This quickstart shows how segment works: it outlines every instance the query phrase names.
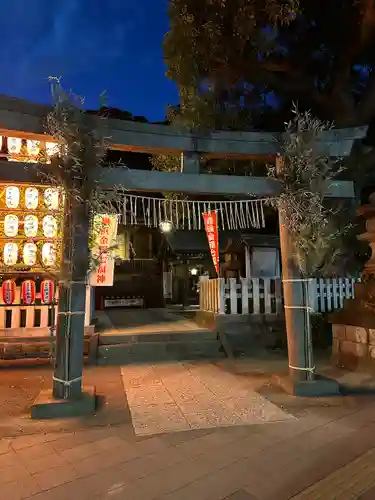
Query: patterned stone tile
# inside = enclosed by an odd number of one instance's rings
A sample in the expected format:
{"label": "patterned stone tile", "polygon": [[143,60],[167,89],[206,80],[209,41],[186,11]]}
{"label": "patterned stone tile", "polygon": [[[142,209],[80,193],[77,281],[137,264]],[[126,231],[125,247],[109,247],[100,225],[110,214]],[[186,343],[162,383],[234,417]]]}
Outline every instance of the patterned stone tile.
{"label": "patterned stone tile", "polygon": [[248,425],[279,421],[285,421],[295,418],[247,386],[243,379],[211,364],[203,363],[196,363],[155,365],[152,372],[145,367],[137,368],[136,373],[131,373],[128,367],[122,369],[124,385],[132,419],[134,430],[137,435],[147,435],[181,431],[205,429],[219,427]]}
{"label": "patterned stone tile", "polygon": [[240,417],[233,412],[229,411],[222,407],[212,408],[208,410],[195,410],[195,413],[185,414],[187,420],[189,424],[192,429],[197,429],[228,426],[237,425],[242,425],[243,421]]}
{"label": "patterned stone tile", "polygon": [[162,386],[156,386],[149,384],[151,385],[145,385],[141,387],[136,389],[132,388],[126,390],[126,394],[128,402],[130,406],[151,405],[170,403],[174,403],[174,400],[167,390]]}

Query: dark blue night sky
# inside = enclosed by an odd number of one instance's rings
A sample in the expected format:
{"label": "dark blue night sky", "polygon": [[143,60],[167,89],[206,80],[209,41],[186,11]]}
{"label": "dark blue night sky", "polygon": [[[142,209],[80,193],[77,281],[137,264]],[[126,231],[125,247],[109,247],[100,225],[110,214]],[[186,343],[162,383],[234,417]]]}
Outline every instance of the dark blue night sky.
{"label": "dark blue night sky", "polygon": [[161,46],[164,34],[168,28],[167,6],[168,0],[74,0],[13,0],[2,2],[0,21],[1,42],[0,57],[1,76],[0,81],[0,93],[11,95],[45,103],[49,102],[48,76],[63,76],[63,85],[86,97],[86,107],[98,108],[100,92],[107,90],[107,105],[130,111],[136,115],[143,115],[153,121],[164,119],[166,105],[177,103],[177,92],[174,84],[166,79]]}

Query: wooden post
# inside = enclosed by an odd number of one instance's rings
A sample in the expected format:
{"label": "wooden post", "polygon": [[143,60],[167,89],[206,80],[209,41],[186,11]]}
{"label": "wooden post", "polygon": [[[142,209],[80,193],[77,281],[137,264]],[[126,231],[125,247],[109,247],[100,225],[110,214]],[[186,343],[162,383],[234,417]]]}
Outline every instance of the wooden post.
{"label": "wooden post", "polygon": [[[308,370],[308,344],[306,324],[306,314],[304,296],[304,283],[293,259],[293,247],[289,231],[286,226],[285,213],[289,207],[280,207],[279,214],[280,248],[281,254],[285,317],[287,336],[289,367],[289,373],[292,383],[302,381],[311,380],[311,376]],[[277,173],[281,173],[283,168],[283,158],[277,155],[276,160],[276,169]]]}
{"label": "wooden post", "polygon": [[55,398],[68,399],[79,397],[82,393],[83,358],[86,291],[86,284],[89,253],[88,249],[89,215],[87,205],[76,200],[69,193],[66,198],[70,198],[67,203],[70,213],[66,215],[71,222],[67,225],[71,229],[64,238],[64,254],[65,265],[71,266],[71,279],[60,284],[59,292],[60,296],[58,318],[56,334],[56,362],[53,383],[53,394]]}
{"label": "wooden post", "polygon": [[251,264],[250,249],[248,245],[246,243],[245,246],[245,277],[249,279],[250,277],[251,279]]}
{"label": "wooden post", "polygon": [[85,146],[83,157],[83,178],[75,178],[71,180],[71,191],[66,192],[65,197],[66,202],[63,256],[63,278],[59,288],[59,305],[56,335],[56,361],[53,382],[53,396],[58,399],[71,400],[81,399],[82,393],[83,357],[84,347],[84,335],[86,304],[86,294],[87,276],[89,265],[89,247],[90,213],[89,204],[85,201],[80,200],[74,193],[79,192],[83,200],[88,200],[91,193],[91,177],[92,165],[95,165],[96,158],[90,143]]}

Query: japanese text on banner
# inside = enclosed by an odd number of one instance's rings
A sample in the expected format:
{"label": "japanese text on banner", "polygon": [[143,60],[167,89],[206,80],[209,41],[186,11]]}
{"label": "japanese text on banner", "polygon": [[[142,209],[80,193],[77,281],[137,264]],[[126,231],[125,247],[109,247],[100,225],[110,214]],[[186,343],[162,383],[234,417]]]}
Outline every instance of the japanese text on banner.
{"label": "japanese text on banner", "polygon": [[93,225],[95,233],[95,239],[92,251],[92,257],[99,261],[96,269],[90,274],[90,285],[95,286],[113,286],[114,262],[114,252],[111,248],[116,244],[116,240],[118,224],[118,215],[98,214],[94,216]]}
{"label": "japanese text on banner", "polygon": [[218,228],[217,211],[211,211],[202,214],[204,221],[205,228],[207,236],[211,254],[217,275],[219,276],[219,256],[218,233]]}

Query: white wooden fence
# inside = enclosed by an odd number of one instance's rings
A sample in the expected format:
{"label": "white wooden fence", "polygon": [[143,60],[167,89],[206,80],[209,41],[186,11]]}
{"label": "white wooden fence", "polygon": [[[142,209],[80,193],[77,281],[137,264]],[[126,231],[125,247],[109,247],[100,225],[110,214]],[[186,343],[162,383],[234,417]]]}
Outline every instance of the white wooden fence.
{"label": "white wooden fence", "polygon": [[[200,281],[200,310],[209,311],[221,314],[280,314],[283,310],[282,284],[280,279],[263,278],[241,278],[240,283],[234,278],[227,279],[220,278]],[[354,278],[334,278],[330,279],[311,279],[308,283],[309,306],[313,312],[329,312],[343,307],[344,299],[354,298],[354,284],[358,281]]]}
{"label": "white wooden fence", "polygon": [[[38,303],[27,306],[21,304],[21,287],[17,286],[15,292],[15,297],[14,304],[10,305],[5,305],[0,293],[0,336],[13,337],[36,337],[49,336],[52,324],[57,322],[57,305],[45,305],[40,303],[40,293],[36,293],[36,300]],[[91,286],[86,286],[86,299],[85,326],[90,326],[91,310]],[[55,304],[58,304],[58,288],[56,289]]]}
{"label": "white wooden fence", "polygon": [[[10,305],[5,305],[0,293],[0,335],[11,336],[22,336],[23,333],[27,332],[27,336],[33,337],[48,334],[52,323],[57,317],[57,306],[38,304],[26,306],[21,304],[21,287],[17,286],[15,292],[15,297],[14,304]],[[39,301],[41,293],[37,293],[35,298]]]}

